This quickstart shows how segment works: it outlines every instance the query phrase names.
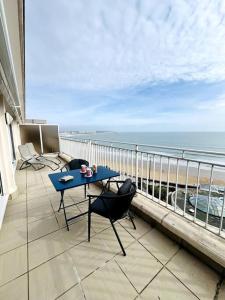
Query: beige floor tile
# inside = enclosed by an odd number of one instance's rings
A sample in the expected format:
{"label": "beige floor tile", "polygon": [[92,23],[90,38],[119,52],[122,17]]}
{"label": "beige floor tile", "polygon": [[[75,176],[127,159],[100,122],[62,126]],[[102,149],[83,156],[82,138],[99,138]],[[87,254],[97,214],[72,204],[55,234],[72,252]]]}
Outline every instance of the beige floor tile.
{"label": "beige floor tile", "polygon": [[98,268],[104,265],[106,261],[110,260],[115,254],[111,249],[109,249],[107,245],[102,241],[93,237],[90,242],[85,242],[76,246],[68,251],[73,261],[74,268],[76,268],[78,274],[80,279],[82,279],[91,273]]}
{"label": "beige floor tile", "polygon": [[[80,186],[82,187],[76,187],[78,188],[71,189],[67,191],[67,194],[71,196],[71,197],[74,201],[76,203],[80,201],[86,200],[84,198],[84,186]],[[89,189],[87,185],[87,193],[90,194],[97,194],[97,195],[101,193],[101,189],[93,184],[90,184]]]}
{"label": "beige floor tile", "polygon": [[175,300],[173,299],[182,300],[192,300],[197,299],[189,290],[166,269],[163,269],[153,280],[146,288],[138,299],[149,300]]}
{"label": "beige floor tile", "polygon": [[45,218],[49,216],[53,216],[54,214],[53,208],[49,202],[46,203],[46,204],[39,206],[35,208],[31,209],[28,210],[28,223],[30,223],[39,220],[43,218]]}
{"label": "beige floor tile", "polygon": [[[49,196],[51,203],[51,204],[53,207],[54,211],[58,211],[59,206],[60,202],[60,198],[59,194],[55,194],[57,195],[51,195]],[[72,205],[70,204],[75,204],[73,200],[72,200],[70,196],[65,196],[64,198],[64,202],[65,206]]]}
{"label": "beige floor tile", "polygon": [[7,205],[6,211],[5,214],[6,218],[8,216],[12,216],[17,214],[18,213],[22,213],[26,214],[26,202],[22,202],[17,204],[11,205]]}
{"label": "beige floor tile", "polygon": [[27,272],[27,245],[25,245],[20,247],[1,255],[0,256],[0,286],[4,284],[13,279],[14,279]]}
{"label": "beige floor tile", "polygon": [[98,233],[110,227],[111,227],[110,221],[107,219],[93,213],[92,212],[91,219],[91,225],[96,233]]}
{"label": "beige floor tile", "polygon": [[65,241],[64,237],[64,233],[60,230],[57,231],[42,237],[28,244],[29,254],[29,269],[32,269],[37,266],[43,263],[59,254],[63,252],[67,249],[71,247],[71,243]]}
{"label": "beige floor tile", "polygon": [[225,298],[225,279],[224,279],[221,286],[219,291],[218,298],[217,300],[224,300]]}
{"label": "beige floor tile", "polygon": [[102,268],[98,270],[85,279],[82,284],[85,294],[87,300],[100,300],[102,299],[107,300],[111,299],[124,300],[134,299],[137,294],[135,290],[130,283],[118,266],[115,261],[110,261]]}
{"label": "beige floor tile", "polygon": [[36,192],[32,192],[31,194],[27,188],[27,201],[32,202],[36,202],[47,199],[48,201],[48,196],[49,196],[46,190],[45,191],[45,187],[43,190],[43,186],[40,186]]}
{"label": "beige floor tile", "polygon": [[62,296],[57,299],[59,300],[85,300],[85,298],[82,290],[80,285],[78,284],[72,288],[63,295]]}
{"label": "beige floor tile", "polygon": [[29,192],[29,190],[27,190],[27,199],[28,201],[32,201],[38,199],[38,198],[41,199],[46,199],[44,198],[48,196],[48,195],[44,187],[44,190],[43,187],[38,189],[37,190],[36,192],[32,191],[34,192]]}
{"label": "beige floor tile", "polygon": [[[36,179],[32,179],[32,180],[31,182],[31,177],[34,175],[30,174],[30,176],[28,173],[27,178],[27,189],[29,189],[39,186],[41,186],[42,191],[45,187],[43,185],[42,179],[38,177]],[[34,194],[35,196],[35,193],[32,193],[31,195],[30,193],[30,197],[34,196],[32,195]]]}
{"label": "beige floor tile", "polygon": [[28,285],[27,276],[26,274],[16,279],[1,287],[0,288],[0,299],[3,300],[24,300],[28,299]]}
{"label": "beige floor tile", "polygon": [[26,188],[22,191],[25,193],[19,193],[17,197],[16,195],[16,198],[12,199],[9,199],[7,205],[7,206],[14,205],[26,202]]}
{"label": "beige floor tile", "polygon": [[17,192],[20,194],[25,194],[26,196],[26,184],[24,185],[21,184],[17,185]]}
{"label": "beige floor tile", "polygon": [[54,299],[62,294],[69,289],[78,282],[78,278],[70,257],[66,252],[60,255],[40,266],[31,271],[29,279],[30,285],[30,300],[39,299],[37,300],[43,299],[47,300],[50,299]]}
{"label": "beige floor tile", "polygon": [[[57,192],[56,191],[53,185],[51,183],[50,187],[49,184],[46,188],[46,191],[49,193],[59,193]],[[50,183],[52,182],[48,179],[48,180]]]}
{"label": "beige floor tile", "polygon": [[66,194],[71,195],[69,196],[75,197],[75,198],[79,196],[83,198],[84,196],[84,186],[79,186],[81,187],[78,187],[71,189],[67,191],[66,190]]}
{"label": "beige floor tile", "polygon": [[88,202],[83,202],[85,203],[77,204],[78,209],[82,212],[84,212],[88,211]]}
{"label": "beige floor tile", "polygon": [[[122,251],[121,250],[121,249],[114,232],[112,228],[111,227],[101,232],[95,236],[96,238],[102,240],[108,247],[110,249],[116,254]],[[134,241],[134,238],[118,223],[116,223],[115,226],[122,243],[124,248],[125,248],[129,245]]]}
{"label": "beige floor tile", "polygon": [[150,281],[159,271],[163,266],[160,262],[157,261],[155,257],[154,257],[142,246],[137,242],[135,242],[130,246],[126,249],[127,257],[120,256],[116,256],[115,259],[138,292],[140,293],[144,288]]}
{"label": "beige floor tile", "polygon": [[[64,238],[65,240],[66,241],[72,245],[76,245],[81,242],[83,241],[87,241],[88,235],[88,224],[86,219],[82,219],[82,220],[76,222],[69,226],[69,230],[68,232],[66,228],[61,229],[64,234]],[[91,235],[93,235],[93,231],[91,229]]]}
{"label": "beige floor tile", "polygon": [[34,194],[34,196],[37,195],[41,194],[47,191],[46,190],[46,189],[42,182],[33,186],[28,186],[27,189],[27,194],[32,195]]}
{"label": "beige floor tile", "polygon": [[134,216],[134,222],[136,226],[136,230],[134,229],[132,224],[129,218],[124,219],[120,221],[120,223],[133,237],[137,239],[144,235],[144,234],[148,232],[153,229],[152,228],[151,225],[146,222],[140,218],[136,216]]}
{"label": "beige floor tile", "polygon": [[5,216],[4,219],[4,226],[8,228],[12,228],[12,231],[14,227],[16,227],[25,226],[27,222],[27,216],[26,211],[22,212],[18,212],[17,214],[15,214],[9,216]]}
{"label": "beige floor tile", "polygon": [[201,299],[207,300],[208,299],[213,299],[216,289],[217,284],[219,280],[219,276],[211,269],[201,262],[196,258],[192,255],[182,249],[178,252],[168,264],[167,266],[171,271],[176,276],[192,291]]}
{"label": "beige floor tile", "polygon": [[29,242],[33,240],[37,239],[43,236],[55,231],[59,229],[59,226],[56,219],[54,215],[49,217],[48,217],[28,224],[28,240]]}
{"label": "beige floor tile", "polygon": [[[67,209],[66,208],[66,213],[67,219],[72,217],[77,216],[81,213],[76,206],[74,206]],[[65,217],[64,214],[63,210],[60,210],[59,214],[57,211],[55,214],[60,227],[61,228],[65,227],[66,225]],[[85,216],[80,216],[68,222],[70,227],[73,223],[75,223],[81,220],[85,219]]]}
{"label": "beige floor tile", "polygon": [[161,263],[166,264],[170,258],[174,255],[179,248],[178,244],[177,244],[165,235],[156,229],[153,229],[142,237],[139,241],[158,259],[159,259]]}
{"label": "beige floor tile", "polygon": [[7,224],[6,227],[3,223],[3,225],[0,232],[0,254],[18,247],[23,245],[27,243],[27,228],[26,224],[23,225],[18,227],[14,225],[14,226],[7,227]]}
{"label": "beige floor tile", "polygon": [[49,206],[47,205],[51,206],[51,203],[49,199],[47,198],[49,197],[43,198],[39,197],[39,198],[34,199],[36,200],[31,200],[27,201],[27,207],[29,211],[34,209],[38,209],[40,207],[45,206]]}

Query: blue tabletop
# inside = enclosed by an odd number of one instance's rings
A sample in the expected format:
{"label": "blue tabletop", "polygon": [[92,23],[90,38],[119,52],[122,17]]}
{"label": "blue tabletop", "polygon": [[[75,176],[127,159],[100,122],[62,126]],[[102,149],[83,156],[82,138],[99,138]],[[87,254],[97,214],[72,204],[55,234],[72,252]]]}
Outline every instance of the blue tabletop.
{"label": "blue tabletop", "polygon": [[[119,172],[114,171],[102,166],[98,166],[98,172],[93,174],[93,176],[89,178],[86,178],[83,173],[82,175],[79,170],[70,170],[72,171],[53,173],[48,175],[56,191],[61,191],[75,187],[91,183],[94,183],[98,181],[115,177],[120,176]],[[74,177],[73,180],[64,183],[59,181],[60,178],[67,175],[70,175]]]}

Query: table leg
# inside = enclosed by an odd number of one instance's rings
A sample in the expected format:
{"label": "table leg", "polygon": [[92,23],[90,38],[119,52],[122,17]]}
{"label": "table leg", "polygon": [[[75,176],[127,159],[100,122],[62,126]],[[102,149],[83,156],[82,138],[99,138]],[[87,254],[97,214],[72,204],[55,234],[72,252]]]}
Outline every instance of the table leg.
{"label": "table leg", "polygon": [[60,208],[62,203],[62,205],[64,213],[65,220],[68,232],[69,230],[69,228],[67,220],[65,208],[64,201],[64,191],[65,190],[61,191],[61,199]]}
{"label": "table leg", "polygon": [[62,203],[62,193],[61,193],[60,206],[59,204],[58,213],[61,209]]}

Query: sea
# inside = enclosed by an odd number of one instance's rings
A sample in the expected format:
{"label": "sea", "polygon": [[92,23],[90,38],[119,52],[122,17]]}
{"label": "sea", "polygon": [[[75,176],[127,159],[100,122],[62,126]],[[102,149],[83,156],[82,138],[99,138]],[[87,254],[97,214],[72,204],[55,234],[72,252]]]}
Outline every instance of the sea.
{"label": "sea", "polygon": [[[115,146],[119,146],[118,142],[128,143],[127,145],[125,143],[122,147],[131,149],[133,146],[128,145],[130,143],[142,145],[152,145],[178,148],[182,148],[205,151],[218,152],[224,155],[205,155],[201,153],[186,154],[186,158],[204,160],[211,162],[214,161],[217,163],[225,164],[225,136],[225,132],[95,132],[93,133],[82,134],[80,133],[72,134],[68,133],[66,135],[73,139],[87,139],[104,141],[108,141],[107,145],[108,144],[112,144]],[[143,146],[139,146],[139,150],[148,151],[155,151],[159,152],[163,154],[174,154],[175,156],[180,154],[180,151]]]}
{"label": "sea", "polygon": [[225,153],[225,132],[102,132],[98,133],[82,134],[74,134],[74,137],[77,138],[92,139],[107,140],[111,142],[115,141],[131,143],[140,144],[156,145],[173,147],[184,148],[198,149],[203,150],[223,152]]}

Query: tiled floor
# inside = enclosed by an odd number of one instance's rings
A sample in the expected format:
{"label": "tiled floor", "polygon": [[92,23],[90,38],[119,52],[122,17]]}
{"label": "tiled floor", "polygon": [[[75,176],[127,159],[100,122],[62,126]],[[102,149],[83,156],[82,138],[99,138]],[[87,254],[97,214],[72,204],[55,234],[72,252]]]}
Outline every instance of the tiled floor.
{"label": "tiled floor", "polygon": [[[63,213],[58,213],[59,196],[52,187],[48,177],[48,170],[34,172],[32,169],[16,172],[19,194],[17,198],[9,201],[2,229],[0,233],[0,299],[14,300],[39,299],[83,300],[132,299],[179,299],[214,299],[220,278],[215,272],[180,247],[160,232],[139,218],[135,217],[137,231],[133,229],[131,223],[126,219],[116,224],[117,229],[127,253],[126,257],[122,256],[118,243],[108,221],[98,216],[93,216],[91,242],[87,243],[87,215],[82,217],[70,225],[70,231],[66,231]],[[65,192],[66,204],[71,204],[83,199],[83,187]],[[69,209],[68,214],[73,215],[87,209],[86,204],[80,204]],[[217,299],[225,299],[225,291],[223,282]],[[90,186],[91,191],[100,192],[96,186]]]}

